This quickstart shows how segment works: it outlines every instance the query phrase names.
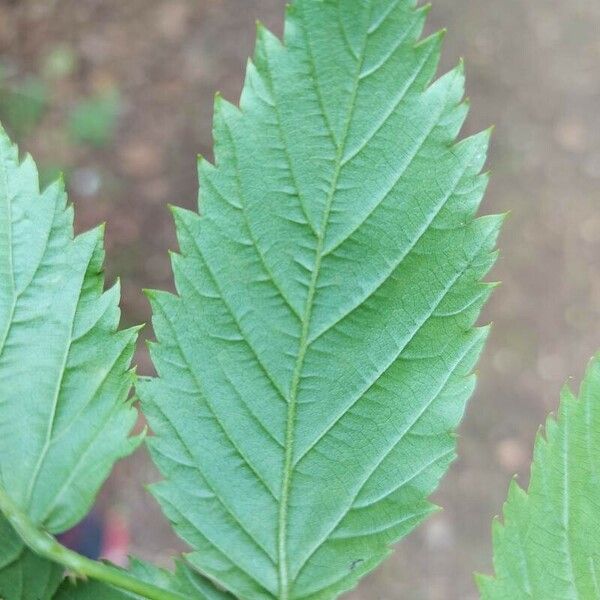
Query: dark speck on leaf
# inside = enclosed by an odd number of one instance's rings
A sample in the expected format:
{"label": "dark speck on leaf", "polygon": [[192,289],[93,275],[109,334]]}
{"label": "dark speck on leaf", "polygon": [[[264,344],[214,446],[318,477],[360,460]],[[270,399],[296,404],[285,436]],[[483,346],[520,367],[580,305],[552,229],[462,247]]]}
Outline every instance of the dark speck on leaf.
{"label": "dark speck on leaf", "polygon": [[365,561],[361,557],[360,559],[356,559],[351,562],[349,571],[352,571],[358,566]]}

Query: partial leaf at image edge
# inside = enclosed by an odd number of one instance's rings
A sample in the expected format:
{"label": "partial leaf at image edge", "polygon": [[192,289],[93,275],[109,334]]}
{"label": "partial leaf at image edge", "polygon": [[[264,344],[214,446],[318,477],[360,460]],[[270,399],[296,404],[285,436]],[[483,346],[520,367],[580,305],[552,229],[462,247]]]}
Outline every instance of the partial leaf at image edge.
{"label": "partial leaf at image edge", "polygon": [[[145,595],[139,595],[99,581],[76,579],[70,575],[65,579],[65,567],[35,554],[27,547],[4,517],[0,514],[0,600],[144,600]],[[176,568],[174,572],[167,571],[141,561],[133,559],[127,572],[138,581],[148,583],[165,592],[174,592],[182,600],[233,600],[232,596],[219,590],[210,582],[194,571],[181,560],[176,562]]]}
{"label": "partial leaf at image edge", "polygon": [[[153,584],[165,590],[179,593],[188,600],[234,600],[232,596],[217,589],[213,584],[196,573],[181,561],[177,561],[175,572],[167,571],[141,561],[133,559],[128,571],[139,580]],[[75,581],[65,580],[53,600],[144,600],[141,596],[112,587],[98,581]]]}
{"label": "partial leaf at image edge", "polygon": [[157,341],[150,349],[159,377],[138,382],[143,409],[156,436],[149,440],[152,456],[165,477],[153,490],[179,535],[194,548],[187,558],[197,568],[245,600],[328,600],[347,590],[389,554],[391,545],[406,535],[435,508],[427,500],[455,455],[455,431],[476,381],[472,372],[488,330],[473,326],[493,286],[480,282],[495,261],[494,247],[502,216],[474,217],[488,181],[482,173],[490,132],[455,142],[467,113],[462,64],[433,83],[443,36],[436,34],[419,42],[427,10],[407,0],[296,0],[287,10],[283,44],[260,25],[254,59],[249,62],[239,109],[216,96],[214,121],[215,165],[199,161],[202,214],[174,208],[180,252],[171,257],[177,293],[149,292]]}
{"label": "partial leaf at image edge", "polygon": [[35,555],[16,534],[6,519],[0,513],[0,600],[52,600],[62,580],[64,569],[60,566]]}
{"label": "partial leaf at image edge", "polygon": [[476,575],[483,600],[511,600],[515,598],[538,598],[546,600],[563,600],[567,598],[600,598],[600,353],[589,364],[577,398],[566,386],[562,392],[558,417],[548,417],[544,432],[539,431],[535,444],[529,487],[526,491],[513,480],[503,511],[503,521],[495,520],[493,526],[495,576]]}
{"label": "partial leaf at image edge", "polygon": [[89,510],[99,488],[117,460],[131,453],[140,443],[142,436],[128,437],[137,417],[137,412],[128,398],[134,377],[129,369],[137,333],[137,328],[119,331],[119,284],[104,292],[103,261],[103,228],[99,227],[75,237],[73,231],[73,209],[68,204],[61,179],[40,192],[36,166],[29,155],[20,161],[17,148],[0,127],[0,486],[36,525],[53,533],[60,533],[77,523]]}
{"label": "partial leaf at image edge", "polygon": [[[3,508],[10,518],[26,519],[28,526],[39,529],[39,542],[47,532],[59,533],[71,527],[86,514],[115,461],[133,452],[144,436],[128,437],[138,415],[129,396],[134,376],[130,366],[138,327],[119,332],[119,285],[104,292],[102,228],[73,237],[73,208],[67,205],[62,180],[40,192],[35,162],[28,156],[21,162],[17,150],[0,126],[0,492]],[[138,597],[97,582],[61,583],[65,568],[29,550],[5,517],[0,513],[0,599],[5,600],[53,600],[68,594],[68,598],[101,597],[106,600]],[[140,580],[197,600],[220,600],[228,597],[182,564],[175,575],[137,562],[132,574]]]}

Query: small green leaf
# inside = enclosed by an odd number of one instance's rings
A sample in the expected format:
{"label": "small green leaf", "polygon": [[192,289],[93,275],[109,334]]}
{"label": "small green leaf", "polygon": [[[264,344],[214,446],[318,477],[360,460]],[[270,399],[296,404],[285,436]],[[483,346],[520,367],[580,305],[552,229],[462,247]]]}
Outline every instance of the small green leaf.
{"label": "small green leaf", "polygon": [[480,281],[492,265],[501,216],[474,218],[488,180],[480,172],[486,157],[489,131],[456,142],[467,111],[462,64],[433,83],[443,35],[436,34],[419,42],[427,11],[410,0],[297,0],[288,8],[283,43],[259,25],[255,58],[249,63],[239,109],[216,96],[214,125],[216,166],[199,162],[202,214],[174,209],[180,252],[172,257],[177,295],[150,291],[157,340],[151,352],[159,378],[140,382],[139,392],[155,435],[150,442],[153,457],[166,479],[153,490],[180,535],[192,546],[189,562],[244,600],[328,600],[347,590],[391,552],[390,545],[406,535],[435,508],[427,500],[455,455],[455,431],[476,381],[471,372],[488,332],[473,326],[492,288]]}
{"label": "small green leaf", "polygon": [[5,84],[0,80],[0,118],[4,121],[14,134],[20,137],[29,134],[39,122],[47,105],[49,92],[45,83],[36,77],[29,77],[15,85]]}
{"label": "small green leaf", "polygon": [[70,45],[61,43],[54,46],[44,58],[42,70],[45,77],[52,80],[56,80],[63,79],[71,75],[77,67],[77,54]]}
{"label": "small green leaf", "polygon": [[114,134],[121,106],[119,94],[114,89],[82,101],[74,108],[69,120],[69,131],[74,141],[91,144],[100,148],[110,142]]}
{"label": "small green leaf", "polygon": [[[233,600],[232,596],[216,589],[212,583],[193,571],[182,562],[178,562],[174,573],[157,568],[147,563],[134,560],[129,571],[140,580],[157,586],[169,591],[180,593],[191,600]],[[94,581],[85,582],[65,580],[54,600],[124,600],[131,599],[142,600],[140,596]]]}
{"label": "small green leaf", "polygon": [[[4,517],[0,514],[0,600],[124,600],[129,599],[142,600],[146,597],[118,589],[110,585],[95,581],[85,581],[69,577],[63,579],[64,567],[37,556],[27,548]],[[193,600],[234,600],[231,596],[217,589],[212,583],[193,571],[181,561],[177,562],[176,571],[172,573],[137,560],[133,560],[129,572],[140,581],[152,584],[167,591],[180,593],[182,598]]]}
{"label": "small green leaf", "polygon": [[100,486],[108,475],[115,461],[131,453],[140,442],[140,437],[127,438],[138,414],[128,399],[134,374],[129,370],[137,329],[117,331],[120,316],[118,284],[104,292],[102,226],[74,238],[72,207],[67,206],[62,180],[39,192],[37,168],[29,155],[20,163],[17,150],[0,127],[0,486],[35,524],[53,533],[63,532],[79,521],[88,511]]}
{"label": "small green leaf", "polygon": [[131,572],[142,580],[165,588],[166,589],[189,595],[191,599],[197,598],[201,600],[232,600],[232,596],[224,592],[219,590],[209,581],[194,571],[181,560],[176,561],[176,568],[174,573],[165,570],[159,569],[148,563],[134,559],[131,566]]}
{"label": "small green leaf", "polygon": [[504,509],[503,523],[495,519],[493,527],[495,577],[476,576],[483,600],[510,600],[524,598],[536,600],[595,599],[600,597],[600,353],[589,364],[577,399],[567,387],[562,392],[558,418],[548,417],[544,433],[539,433],[536,440],[529,487],[527,493],[513,480]]}
{"label": "small green leaf", "polygon": [[52,599],[63,577],[63,568],[37,556],[30,551],[16,534],[7,520],[0,514],[0,599],[5,600],[48,600]]}

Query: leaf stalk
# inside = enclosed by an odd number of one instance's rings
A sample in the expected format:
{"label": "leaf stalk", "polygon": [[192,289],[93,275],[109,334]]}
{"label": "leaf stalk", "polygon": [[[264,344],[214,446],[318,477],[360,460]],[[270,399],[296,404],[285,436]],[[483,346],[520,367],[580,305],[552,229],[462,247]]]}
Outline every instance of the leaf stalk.
{"label": "leaf stalk", "polygon": [[0,489],[0,510],[5,516],[26,545],[34,552],[44,558],[61,565],[78,576],[97,580],[129,592],[134,593],[149,600],[190,600],[187,596],[174,592],[168,591],[138,579],[129,573],[109,564],[87,558],[67,548],[58,542],[56,538],[33,523],[29,517],[12,499],[1,486]]}

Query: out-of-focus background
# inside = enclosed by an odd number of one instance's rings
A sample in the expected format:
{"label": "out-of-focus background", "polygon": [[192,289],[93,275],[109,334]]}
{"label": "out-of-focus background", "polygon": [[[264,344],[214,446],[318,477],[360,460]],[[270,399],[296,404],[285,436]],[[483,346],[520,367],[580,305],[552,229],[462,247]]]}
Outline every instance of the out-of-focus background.
{"label": "out-of-focus background", "polygon": [[[546,413],[556,408],[560,386],[572,374],[577,385],[589,356],[600,346],[600,3],[596,0],[436,0],[428,29],[448,27],[443,66],[447,70],[462,56],[466,61],[472,110],[465,134],[497,124],[490,159],[493,176],[484,211],[512,211],[501,239],[501,256],[492,278],[504,281],[486,310],[484,320],[496,322],[490,343],[480,364],[480,382],[461,430],[458,459],[434,499],[446,509],[400,544],[392,558],[348,597],[354,600],[466,600],[476,597],[471,571],[491,569],[490,520],[498,512],[513,474],[526,484],[533,438]],[[35,154],[45,183],[64,170],[79,230],[107,220],[107,280],[122,276],[124,322],[149,321],[149,309],[140,288],[172,286],[167,250],[176,246],[167,203],[195,207],[197,193],[196,154],[211,156],[212,99],[216,89],[235,102],[239,97],[246,57],[252,52],[256,18],[281,34],[284,2],[275,0],[0,0],[0,119],[23,148]],[[166,564],[172,551],[182,548],[141,483],[158,479],[143,450],[119,465],[100,498],[97,512],[129,527],[130,552]],[[136,356],[141,374],[151,372],[144,349]]]}

